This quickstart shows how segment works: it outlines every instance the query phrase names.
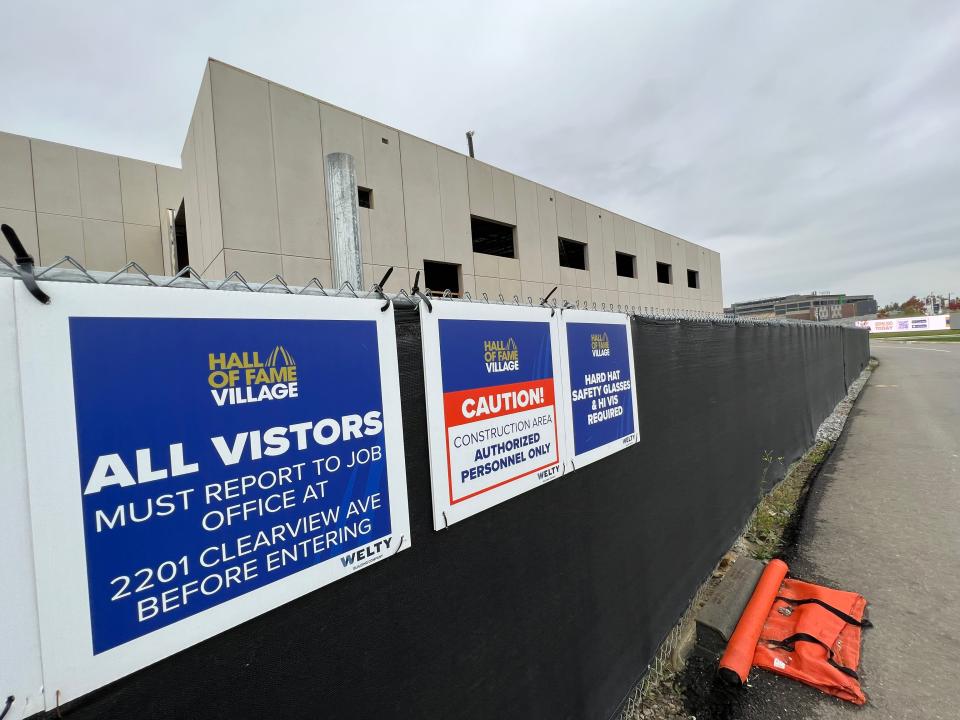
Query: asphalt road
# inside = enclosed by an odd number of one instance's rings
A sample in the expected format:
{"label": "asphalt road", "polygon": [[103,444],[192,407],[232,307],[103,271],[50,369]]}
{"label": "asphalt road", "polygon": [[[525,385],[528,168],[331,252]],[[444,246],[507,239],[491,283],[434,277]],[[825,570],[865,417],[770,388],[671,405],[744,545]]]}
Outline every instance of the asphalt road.
{"label": "asphalt road", "polygon": [[793,575],[861,593],[869,600],[869,615],[876,627],[865,631],[860,678],[870,701],[863,709],[828,697],[791,681],[755,669],[734,718],[773,720],[779,718],[960,719],[960,345],[887,341],[873,344],[873,354],[881,361],[851,414],[846,431],[813,487],[790,564]]}

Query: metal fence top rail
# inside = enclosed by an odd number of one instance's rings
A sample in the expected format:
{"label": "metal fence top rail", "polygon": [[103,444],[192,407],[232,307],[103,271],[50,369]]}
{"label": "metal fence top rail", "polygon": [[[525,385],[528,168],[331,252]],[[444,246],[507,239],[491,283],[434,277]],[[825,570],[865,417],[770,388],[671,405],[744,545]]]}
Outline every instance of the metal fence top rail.
{"label": "metal fence top rail", "polygon": [[[355,288],[347,282],[338,288],[326,288],[315,276],[304,286],[291,285],[279,274],[262,283],[248,281],[236,270],[223,279],[203,279],[198,271],[188,266],[173,276],[148,274],[138,263],[132,261],[116,272],[89,270],[73,257],[65,256],[50,266],[24,270],[0,254],[0,276],[23,280],[24,272],[30,272],[35,280],[49,282],[73,282],[99,284],[237,292],[244,292],[384,300],[399,306],[415,306],[422,302],[429,304],[436,301],[485,303],[536,307],[541,306],[553,309],[578,309],[620,313],[655,322],[693,322],[743,326],[774,325],[823,327],[836,325],[832,323],[785,319],[759,319],[732,317],[712,312],[668,309],[646,306],[560,301],[551,298],[552,290],[545,298],[488,296],[486,292],[475,298],[467,291],[462,297],[453,295],[448,289],[443,294],[426,296],[417,285],[419,272],[413,288],[388,293],[377,282],[368,289]],[[384,286],[387,282],[392,268],[381,281]]]}

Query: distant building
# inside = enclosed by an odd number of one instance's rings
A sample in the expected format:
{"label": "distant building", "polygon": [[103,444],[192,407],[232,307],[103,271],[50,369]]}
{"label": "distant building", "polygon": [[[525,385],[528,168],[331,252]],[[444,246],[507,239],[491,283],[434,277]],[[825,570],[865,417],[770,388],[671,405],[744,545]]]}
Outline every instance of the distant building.
{"label": "distant building", "polygon": [[738,317],[827,321],[875,314],[877,310],[877,303],[873,295],[847,295],[843,293],[821,293],[813,292],[809,294],[795,294],[734,303],[724,311],[727,315]]}

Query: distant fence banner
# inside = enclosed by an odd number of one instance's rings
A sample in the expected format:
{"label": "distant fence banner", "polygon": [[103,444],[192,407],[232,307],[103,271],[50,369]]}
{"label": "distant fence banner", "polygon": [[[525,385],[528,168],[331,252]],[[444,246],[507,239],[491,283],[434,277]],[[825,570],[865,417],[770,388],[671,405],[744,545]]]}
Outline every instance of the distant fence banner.
{"label": "distant fence banner", "polygon": [[564,413],[568,454],[575,469],[607,456],[637,442],[639,429],[633,347],[628,316],[614,313],[569,309],[563,311],[561,317],[561,356],[564,385]]}
{"label": "distant fence banner", "polygon": [[27,460],[36,565],[44,686],[59,689],[62,703],[410,547],[400,400],[393,309],[381,310],[382,301],[56,283],[51,306],[41,305],[18,285],[15,297],[23,390]]}
{"label": "distant fence banner", "polygon": [[946,330],[951,328],[949,314],[943,315],[879,319],[873,320],[857,321],[856,326],[869,329],[871,333],[878,334],[893,332],[912,332]]}
{"label": "distant fence banner", "polygon": [[550,309],[435,300],[431,309],[420,303],[434,521],[438,530],[505,501],[557,477],[563,473],[564,433],[561,423],[558,325]]}

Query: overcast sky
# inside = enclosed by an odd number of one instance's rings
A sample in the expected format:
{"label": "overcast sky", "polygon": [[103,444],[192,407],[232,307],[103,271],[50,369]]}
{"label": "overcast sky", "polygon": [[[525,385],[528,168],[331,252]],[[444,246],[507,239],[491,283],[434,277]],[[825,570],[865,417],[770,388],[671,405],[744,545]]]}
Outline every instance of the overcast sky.
{"label": "overcast sky", "polygon": [[812,289],[876,294],[880,303],[930,291],[960,293],[960,2],[944,1],[791,1],[533,2],[326,2],[60,2],[4,0],[0,4],[0,130],[176,165],[207,56],[216,58],[457,150],[465,151],[464,130],[475,129],[478,158],[716,250],[722,255],[725,302]]}

